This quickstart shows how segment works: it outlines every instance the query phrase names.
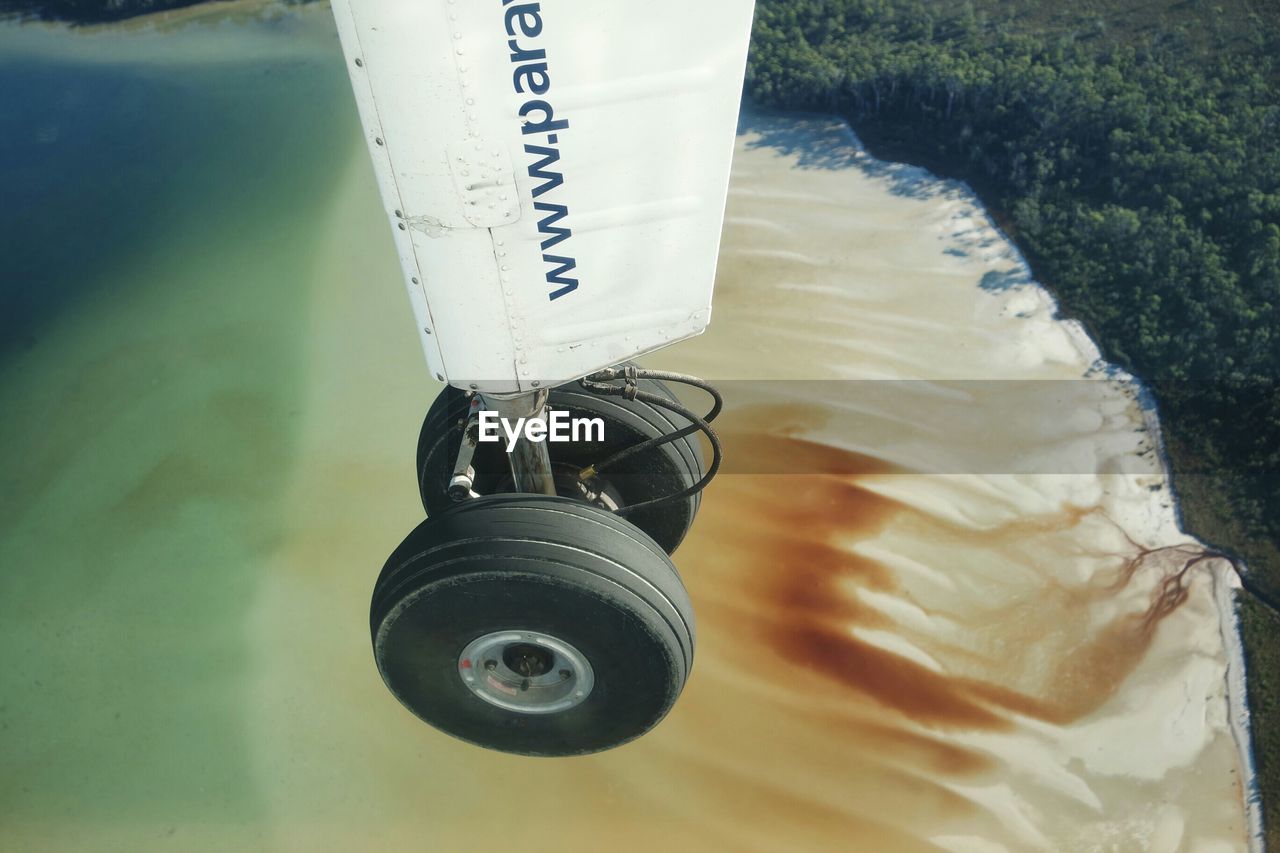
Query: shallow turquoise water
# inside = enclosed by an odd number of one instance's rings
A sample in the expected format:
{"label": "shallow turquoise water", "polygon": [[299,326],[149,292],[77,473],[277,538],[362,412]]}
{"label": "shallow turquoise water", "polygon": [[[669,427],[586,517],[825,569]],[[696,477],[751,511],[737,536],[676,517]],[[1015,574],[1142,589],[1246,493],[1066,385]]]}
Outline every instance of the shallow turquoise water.
{"label": "shallow turquoise water", "polygon": [[258,803],[240,715],[252,655],[242,626],[262,559],[278,538],[279,495],[295,452],[316,225],[333,191],[325,176],[341,171],[359,140],[353,105],[328,10],[185,28],[178,34],[118,31],[96,34],[13,24],[0,27],[0,245],[0,768],[0,849],[44,847],[54,836],[104,848],[130,845],[109,830],[141,822],[150,836],[164,838],[166,824],[253,823]]}

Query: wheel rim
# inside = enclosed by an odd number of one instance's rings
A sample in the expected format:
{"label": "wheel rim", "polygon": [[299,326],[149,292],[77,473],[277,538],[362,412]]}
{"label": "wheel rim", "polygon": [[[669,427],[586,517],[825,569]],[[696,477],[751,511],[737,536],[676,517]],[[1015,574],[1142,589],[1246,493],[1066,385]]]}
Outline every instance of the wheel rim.
{"label": "wheel rim", "polygon": [[526,714],[551,714],[566,711],[586,700],[594,686],[594,673],[587,658],[568,642],[541,632],[524,630],[511,630],[490,633],[472,640],[458,657],[458,673],[469,690],[484,701],[501,708]]}

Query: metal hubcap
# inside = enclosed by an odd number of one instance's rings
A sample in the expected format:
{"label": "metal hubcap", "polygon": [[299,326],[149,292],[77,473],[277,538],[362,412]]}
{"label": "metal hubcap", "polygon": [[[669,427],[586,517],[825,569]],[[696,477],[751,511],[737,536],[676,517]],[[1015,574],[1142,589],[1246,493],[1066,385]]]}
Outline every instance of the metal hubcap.
{"label": "metal hubcap", "polygon": [[535,631],[498,631],[476,638],[465,647],[458,659],[458,673],[470,690],[486,702],[508,710],[531,714],[545,714],[561,712],[576,706],[586,699],[594,685],[594,674],[586,657],[566,641]]}

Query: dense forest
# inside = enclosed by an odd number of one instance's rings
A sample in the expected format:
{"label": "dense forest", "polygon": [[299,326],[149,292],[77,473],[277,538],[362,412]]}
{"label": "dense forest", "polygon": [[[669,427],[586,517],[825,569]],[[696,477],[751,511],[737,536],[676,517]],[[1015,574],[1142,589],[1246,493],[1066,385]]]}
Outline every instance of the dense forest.
{"label": "dense forest", "polygon": [[1056,293],[1066,313],[1083,321],[1109,358],[1150,383],[1158,403],[1185,519],[1192,532],[1247,561],[1250,596],[1242,602],[1258,756],[1273,841],[1280,836],[1280,619],[1258,601],[1280,599],[1280,319],[1280,34],[1275,7],[1188,2],[1065,6],[1030,0],[951,3],[916,0],[759,0],[748,78],[748,93],[764,106],[836,112],[848,117],[875,154],[924,164],[940,174],[969,180],[1024,252],[1038,277]]}

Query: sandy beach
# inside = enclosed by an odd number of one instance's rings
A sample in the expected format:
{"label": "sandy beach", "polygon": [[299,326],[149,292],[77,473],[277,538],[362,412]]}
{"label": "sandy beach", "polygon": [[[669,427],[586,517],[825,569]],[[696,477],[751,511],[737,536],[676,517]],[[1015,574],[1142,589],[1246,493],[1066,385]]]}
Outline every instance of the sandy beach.
{"label": "sandy beach", "polygon": [[[746,115],[737,148],[710,331],[645,361],[723,381],[731,405],[722,418],[730,469],[710,487],[694,531],[674,557],[697,608],[699,644],[692,679],[674,712],[649,736],[616,751],[570,760],[526,759],[475,749],[421,725],[384,690],[369,654],[367,597],[383,558],[420,517],[412,455],[421,416],[440,386],[427,377],[349,93],[332,84],[336,134],[324,158],[298,164],[289,185],[316,187],[306,206],[292,206],[288,246],[258,234],[271,218],[226,228],[200,255],[120,264],[115,308],[103,299],[48,322],[36,347],[0,377],[0,398],[28,412],[6,430],[6,464],[29,495],[17,520],[0,524],[5,657],[0,762],[16,770],[0,786],[0,848],[352,850],[365,848],[618,850],[1131,851],[1211,853],[1249,849],[1247,750],[1228,684],[1239,686],[1229,568],[1180,532],[1152,418],[1132,384],[1107,369],[1080,328],[1065,321],[966,189],[865,155],[846,126],[829,118]],[[321,9],[286,27],[293,53],[330,49]],[[196,260],[203,272],[199,311],[173,294]],[[202,345],[149,334],[161,320],[186,329],[199,316]],[[111,411],[106,429],[38,429]],[[249,23],[246,40],[269,42],[271,26]],[[58,535],[89,526],[93,541]],[[224,164],[219,180],[249,179]],[[68,610],[69,589],[90,593]]]}

